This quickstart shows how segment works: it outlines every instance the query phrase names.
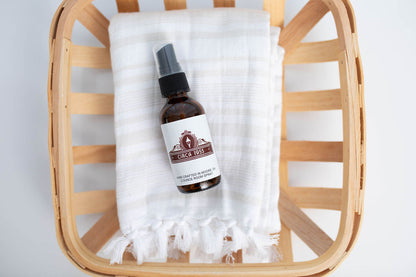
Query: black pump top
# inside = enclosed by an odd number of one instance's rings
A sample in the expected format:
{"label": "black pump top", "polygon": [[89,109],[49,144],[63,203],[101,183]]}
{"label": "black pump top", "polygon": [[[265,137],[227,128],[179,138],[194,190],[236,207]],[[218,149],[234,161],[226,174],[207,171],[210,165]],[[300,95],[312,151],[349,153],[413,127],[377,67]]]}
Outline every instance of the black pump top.
{"label": "black pump top", "polygon": [[154,49],[155,59],[159,77],[159,82],[162,95],[166,97],[179,93],[184,92],[189,92],[190,90],[186,77],[186,76],[177,60],[173,45],[170,42]]}
{"label": "black pump top", "polygon": [[172,44],[170,43],[164,45],[156,51],[156,62],[158,69],[159,74],[159,78],[176,73],[183,72],[180,65],[177,60],[175,52]]}

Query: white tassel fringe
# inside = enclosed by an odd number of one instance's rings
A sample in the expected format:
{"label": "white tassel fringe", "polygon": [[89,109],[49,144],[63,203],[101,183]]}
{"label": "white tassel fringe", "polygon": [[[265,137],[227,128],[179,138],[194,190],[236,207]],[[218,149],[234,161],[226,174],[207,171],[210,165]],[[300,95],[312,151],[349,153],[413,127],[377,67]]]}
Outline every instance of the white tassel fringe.
{"label": "white tassel fringe", "polygon": [[[132,253],[136,259],[139,265],[148,260],[156,260],[166,261],[168,257],[174,259],[178,259],[182,253],[190,251],[192,245],[197,246],[196,253],[200,256],[213,262],[220,261],[225,255],[227,263],[234,263],[233,253],[241,249],[249,255],[255,256],[261,259],[265,259],[271,262],[277,262],[281,258],[276,247],[278,243],[278,235],[272,235],[257,233],[252,228],[239,226],[234,222],[230,223],[214,218],[210,219],[198,222],[193,220],[192,222],[184,221],[174,223],[170,222],[159,222],[126,235],[114,239],[104,248],[104,254],[111,257],[110,264],[122,263],[123,254],[126,250]],[[226,239],[227,235],[231,240]]]}

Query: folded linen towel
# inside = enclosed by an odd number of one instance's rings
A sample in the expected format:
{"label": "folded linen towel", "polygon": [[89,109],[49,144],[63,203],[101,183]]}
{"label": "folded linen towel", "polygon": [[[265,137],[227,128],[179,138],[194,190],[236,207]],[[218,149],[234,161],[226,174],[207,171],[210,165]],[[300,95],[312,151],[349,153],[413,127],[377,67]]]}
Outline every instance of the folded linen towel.
{"label": "folded linen towel", "polygon": [[[191,262],[218,262],[224,255],[232,261],[232,253],[243,248],[243,260],[259,262],[276,260],[276,248],[280,223],[277,205],[279,195],[278,174],[280,142],[281,92],[283,49],[278,46],[279,28],[270,27],[268,12],[242,9],[217,8],[206,10],[183,10],[163,12],[147,12],[116,15],[111,21],[109,30],[111,45],[111,55],[115,89],[115,126],[117,157],[116,169],[117,181],[116,190],[119,222],[122,235],[114,239],[105,249],[111,253],[111,263],[121,263],[123,252],[127,249],[133,253],[139,264],[145,261],[166,261],[167,257],[177,257],[178,253],[190,251]],[[166,100],[161,98],[152,49],[156,45],[169,41],[174,44],[177,57],[187,75],[191,90],[189,96],[198,100],[205,108],[222,176],[221,183],[213,189],[188,195],[178,192],[171,172],[159,122],[159,113]]]}

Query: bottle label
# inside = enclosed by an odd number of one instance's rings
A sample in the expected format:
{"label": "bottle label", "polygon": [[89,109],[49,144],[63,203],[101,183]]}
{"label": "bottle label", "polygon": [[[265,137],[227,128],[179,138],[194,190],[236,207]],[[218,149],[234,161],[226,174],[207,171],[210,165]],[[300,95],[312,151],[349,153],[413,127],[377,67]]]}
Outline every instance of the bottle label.
{"label": "bottle label", "polygon": [[170,163],[177,187],[202,182],[217,177],[220,173],[206,116],[206,114],[201,115],[188,118],[161,125],[163,135]]}

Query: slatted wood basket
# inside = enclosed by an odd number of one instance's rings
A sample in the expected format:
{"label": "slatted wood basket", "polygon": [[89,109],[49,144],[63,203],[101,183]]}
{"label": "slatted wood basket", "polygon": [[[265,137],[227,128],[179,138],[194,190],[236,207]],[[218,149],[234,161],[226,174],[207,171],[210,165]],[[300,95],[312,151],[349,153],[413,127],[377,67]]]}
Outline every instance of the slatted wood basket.
{"label": "slatted wood basket", "polygon": [[[300,64],[338,61],[340,81],[339,89],[326,91],[283,92],[282,136],[280,168],[280,183],[281,195],[279,203],[282,225],[279,248],[283,256],[283,262],[266,264],[241,264],[241,253],[236,253],[237,263],[232,265],[222,264],[191,264],[187,254],[180,261],[164,263],[146,263],[139,266],[127,256],[123,265],[109,265],[109,261],[96,255],[99,250],[119,228],[114,191],[105,190],[74,193],[73,165],[115,162],[115,145],[96,145],[72,146],[71,114],[96,115],[113,115],[113,94],[71,92],[71,67],[110,68],[109,41],[107,30],[109,22],[90,0],[64,0],[55,15],[51,26],[48,98],[49,102],[49,143],[53,201],[56,220],[56,229],[59,245],[69,260],[81,270],[91,275],[144,276],[198,275],[211,276],[215,275],[286,276],[314,276],[330,274],[349,253],[357,238],[362,218],[365,171],[365,125],[363,80],[353,11],[348,0],[310,0],[281,32],[280,43],[286,50],[285,64]],[[288,141],[286,134],[286,112],[319,111],[342,110],[343,132],[343,141],[333,142],[305,141]],[[288,185],[288,161],[337,162],[343,165],[343,188],[293,187]],[[300,208],[340,210],[340,223],[335,242],[311,220]],[[300,42],[328,11],[332,13],[336,27],[338,38],[334,40],[304,43]],[[71,38],[74,24],[76,20],[86,27],[105,47],[91,47],[72,44]],[[295,233],[319,256],[315,260],[300,262],[293,262],[291,231]],[[263,8],[271,13],[271,25],[283,27],[284,9],[285,0],[264,0]],[[79,237],[75,217],[81,214],[105,213],[83,237]],[[135,0],[116,0],[119,12],[139,11],[139,3]],[[164,0],[166,10],[186,8],[186,0]],[[234,0],[214,0],[214,7],[234,7]]]}

